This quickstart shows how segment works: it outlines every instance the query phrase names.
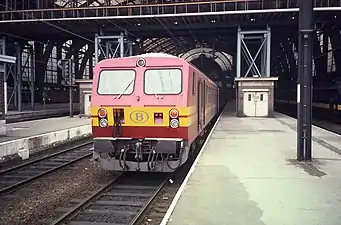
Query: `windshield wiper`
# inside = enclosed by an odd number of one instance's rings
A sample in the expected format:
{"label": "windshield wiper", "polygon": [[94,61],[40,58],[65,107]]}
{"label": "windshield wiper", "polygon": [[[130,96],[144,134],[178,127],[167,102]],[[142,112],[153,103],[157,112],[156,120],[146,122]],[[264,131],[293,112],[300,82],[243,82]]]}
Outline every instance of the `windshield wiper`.
{"label": "windshield wiper", "polygon": [[115,97],[115,99],[118,98],[116,99],[120,99],[121,96],[125,93],[132,83],[133,83],[134,79],[131,80],[131,81],[124,90],[119,96]]}

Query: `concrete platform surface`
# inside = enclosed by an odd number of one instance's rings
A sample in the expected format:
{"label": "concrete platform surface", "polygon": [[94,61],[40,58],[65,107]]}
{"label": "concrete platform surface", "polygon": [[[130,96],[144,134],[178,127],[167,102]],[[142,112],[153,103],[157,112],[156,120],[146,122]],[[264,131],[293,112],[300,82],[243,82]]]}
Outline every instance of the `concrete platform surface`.
{"label": "concrete platform surface", "polygon": [[56,144],[63,143],[67,141],[71,141],[91,135],[91,130],[90,119],[86,118],[72,117],[74,118],[64,117],[58,117],[60,118],[55,118],[22,122],[9,124],[6,125],[7,135],[0,138],[0,158],[19,154],[20,157],[24,159],[28,158],[30,154]]}
{"label": "concrete platform surface", "polygon": [[174,199],[161,225],[301,225],[341,225],[341,163],[340,151],[341,147],[341,136],[314,127],[313,162],[308,163],[296,162],[296,142],[295,119],[276,113],[275,118],[237,118],[226,109],[213,130],[210,137]]}

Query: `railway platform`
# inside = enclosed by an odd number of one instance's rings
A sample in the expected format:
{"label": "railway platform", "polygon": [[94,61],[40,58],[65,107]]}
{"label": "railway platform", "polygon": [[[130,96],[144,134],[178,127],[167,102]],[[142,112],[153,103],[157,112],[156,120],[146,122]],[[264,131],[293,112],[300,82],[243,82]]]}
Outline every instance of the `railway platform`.
{"label": "railway platform", "polygon": [[338,212],[341,205],[341,136],[316,127],[313,128],[313,162],[296,162],[296,119],[275,112],[275,118],[237,118],[230,107],[226,107],[211,132],[209,137],[176,195],[163,220],[161,225],[240,225],[300,225],[304,224],[317,225],[339,225],[341,216]]}
{"label": "railway platform", "polygon": [[[10,110],[7,113],[5,117],[6,117],[6,122],[9,123],[41,119],[54,117],[61,116],[65,116],[69,115],[69,104],[67,103],[51,104],[47,104],[45,105],[36,103],[34,107],[34,109],[31,109],[29,104],[22,104],[23,106],[23,111],[21,112]],[[73,107],[74,114],[78,114],[79,112],[79,103],[75,103],[74,102]]]}
{"label": "railway platform", "polygon": [[84,138],[91,135],[91,127],[89,118],[80,118],[76,116],[72,118],[68,117],[62,117],[38,120],[32,120],[30,121],[6,124],[7,135],[0,137],[0,163],[3,162],[20,157],[22,159],[28,159],[30,155],[56,145]]}

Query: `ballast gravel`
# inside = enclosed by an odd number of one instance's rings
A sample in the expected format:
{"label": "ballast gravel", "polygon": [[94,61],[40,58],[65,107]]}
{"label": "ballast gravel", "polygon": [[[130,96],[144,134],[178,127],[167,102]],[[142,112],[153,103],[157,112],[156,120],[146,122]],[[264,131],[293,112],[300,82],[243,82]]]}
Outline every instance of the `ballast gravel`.
{"label": "ballast gravel", "polygon": [[156,198],[155,198],[142,217],[139,222],[138,225],[159,225],[161,222],[173,200],[182,183],[183,182],[191,164],[188,163],[182,168],[180,172],[175,174],[169,181],[164,188],[160,192]]}
{"label": "ballast gravel", "polygon": [[102,201],[121,201],[138,202],[144,202],[148,200],[149,198],[150,197],[145,197],[129,196],[114,196],[104,195],[102,196],[97,200]]}
{"label": "ballast gravel", "polygon": [[158,196],[148,208],[147,212],[146,212],[139,224],[140,225],[159,225],[161,222],[168,209],[172,202],[174,197],[176,194],[183,180],[182,177],[178,177],[181,179],[175,179],[175,183],[168,183],[168,184],[158,195]]}
{"label": "ballast gravel", "polygon": [[121,205],[123,206],[117,205],[99,205],[93,204],[88,207],[89,210],[115,210],[120,211],[133,212],[137,212],[142,208],[139,206],[127,206]]}
{"label": "ballast gravel", "polygon": [[70,202],[73,199],[81,199],[92,194],[92,192],[97,190],[111,180],[115,173],[108,171],[108,172],[101,169],[91,159],[87,158],[53,173],[45,176],[14,192],[9,195],[0,196],[0,224],[5,225],[35,225],[44,224],[43,221],[47,224],[57,218],[55,210],[58,208],[66,208],[72,206]]}
{"label": "ballast gravel", "polygon": [[75,217],[75,220],[91,222],[93,222],[95,223],[100,221],[102,223],[123,224],[127,224],[132,220],[134,216],[125,216],[127,217],[120,216],[116,216],[103,214],[99,215],[95,214],[96,215],[92,215],[82,214],[84,215],[79,215]]}

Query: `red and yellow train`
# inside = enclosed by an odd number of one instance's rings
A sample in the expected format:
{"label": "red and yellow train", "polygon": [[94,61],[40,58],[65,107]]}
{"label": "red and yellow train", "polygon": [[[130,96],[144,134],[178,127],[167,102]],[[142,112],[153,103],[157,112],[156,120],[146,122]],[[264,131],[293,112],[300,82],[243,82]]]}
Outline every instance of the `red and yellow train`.
{"label": "red and yellow train", "polygon": [[123,58],[107,59],[100,62],[95,66],[94,71],[91,104],[91,115],[92,131],[94,142],[94,157],[103,169],[119,171],[135,171],[168,172],[173,171],[187,160],[194,148],[196,140],[204,133],[207,126],[217,114],[219,110],[219,89],[216,84],[191,64],[181,58],[161,53],[146,54]]}

